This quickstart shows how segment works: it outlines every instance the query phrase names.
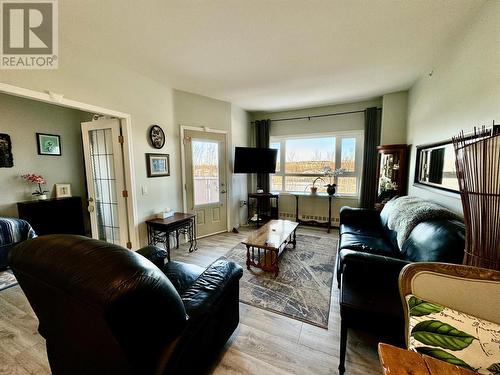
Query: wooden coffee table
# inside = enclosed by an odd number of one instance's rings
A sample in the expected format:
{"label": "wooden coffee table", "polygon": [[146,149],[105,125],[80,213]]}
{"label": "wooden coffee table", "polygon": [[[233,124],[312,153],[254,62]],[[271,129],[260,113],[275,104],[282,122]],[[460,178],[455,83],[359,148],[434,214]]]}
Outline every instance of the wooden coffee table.
{"label": "wooden coffee table", "polygon": [[242,243],[246,245],[247,251],[247,262],[246,260],[247,269],[250,270],[250,265],[269,272],[274,272],[276,277],[279,272],[278,260],[281,254],[289,244],[296,246],[296,229],[300,223],[285,220],[272,220],[250,234]]}

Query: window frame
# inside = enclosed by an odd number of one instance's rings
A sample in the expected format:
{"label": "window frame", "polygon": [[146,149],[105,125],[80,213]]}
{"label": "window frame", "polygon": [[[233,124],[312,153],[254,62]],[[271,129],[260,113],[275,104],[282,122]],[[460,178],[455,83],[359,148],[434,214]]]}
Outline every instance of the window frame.
{"label": "window frame", "polygon": [[[363,163],[364,139],[364,130],[353,130],[351,131],[338,131],[332,132],[310,133],[288,135],[270,136],[270,145],[276,143],[280,143],[279,156],[280,170],[270,175],[270,179],[274,176],[281,176],[281,189],[273,192],[288,193],[298,193],[294,191],[288,191],[285,189],[286,185],[286,177],[311,177],[311,184],[315,177],[325,177],[324,174],[296,173],[285,173],[286,153],[286,141],[293,139],[305,139],[318,138],[335,137],[335,158],[336,168],[340,167],[342,147],[342,138],[355,138],[355,170],[352,172],[344,172],[340,177],[356,177],[357,181],[356,186],[356,193],[352,194],[340,193],[339,196],[357,198],[359,199],[360,195]],[[334,177],[334,183],[338,185],[338,177]]]}

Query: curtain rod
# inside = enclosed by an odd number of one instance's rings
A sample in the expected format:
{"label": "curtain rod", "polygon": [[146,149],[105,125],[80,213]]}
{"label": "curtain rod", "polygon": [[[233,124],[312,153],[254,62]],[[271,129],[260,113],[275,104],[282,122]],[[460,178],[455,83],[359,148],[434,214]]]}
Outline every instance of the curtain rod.
{"label": "curtain rod", "polygon": [[[269,121],[273,122],[288,121],[295,120],[306,119],[310,120],[315,118],[328,117],[332,116],[345,115],[359,113],[363,113],[367,110],[356,110],[354,111],[341,112],[326,114],[314,115],[306,116],[294,117],[286,118],[272,119]],[[251,124],[255,124],[255,121],[251,121]],[[382,110],[382,108],[377,108],[378,111]]]}

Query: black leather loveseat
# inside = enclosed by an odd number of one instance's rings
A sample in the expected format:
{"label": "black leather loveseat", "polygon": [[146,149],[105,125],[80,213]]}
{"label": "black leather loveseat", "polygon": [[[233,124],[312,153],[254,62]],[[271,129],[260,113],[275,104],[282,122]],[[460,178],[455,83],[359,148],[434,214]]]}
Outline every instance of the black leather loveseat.
{"label": "black leather loveseat", "polygon": [[10,253],[10,265],[39,320],[39,332],[46,340],[48,358],[53,374],[197,374],[206,371],[213,356],[218,353],[239,323],[239,280],[242,274],[242,267],[221,257],[206,269],[173,261],[164,265],[165,250],[150,246],[134,252],[112,244],[77,236],[61,235],[49,235],[26,241],[14,248]]}
{"label": "black leather loveseat", "polygon": [[412,262],[428,262],[463,263],[465,232],[463,223],[444,211],[449,218],[439,218],[438,214],[431,219],[421,221],[415,225],[400,247],[398,243],[398,233],[388,227],[391,203],[380,213],[374,210],[346,207],[340,209],[340,239],[336,261],[337,275],[340,292],[341,335],[340,372],[344,371],[344,362],[348,327],[355,327],[377,332],[381,339],[404,345],[404,316],[398,288],[399,273],[404,266]]}

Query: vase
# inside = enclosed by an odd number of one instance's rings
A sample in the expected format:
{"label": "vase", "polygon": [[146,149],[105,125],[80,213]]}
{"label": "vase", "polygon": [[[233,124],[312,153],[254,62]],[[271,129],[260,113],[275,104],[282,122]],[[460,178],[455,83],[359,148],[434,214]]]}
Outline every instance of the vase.
{"label": "vase", "polygon": [[317,192],[317,187],[310,187],[311,194],[316,194]]}
{"label": "vase", "polygon": [[336,190],[336,185],[331,185],[329,184],[325,187],[327,187],[327,194],[331,196],[335,194]]}
{"label": "vase", "polygon": [[32,195],[32,200],[45,200],[47,199],[47,195],[45,194],[35,194],[37,195]]}

